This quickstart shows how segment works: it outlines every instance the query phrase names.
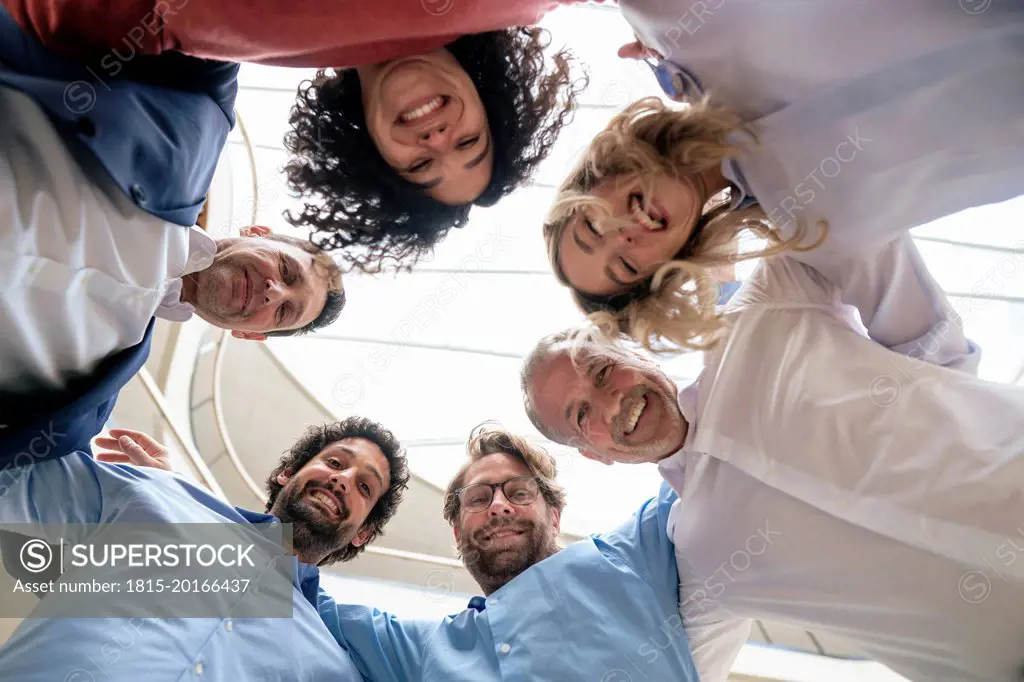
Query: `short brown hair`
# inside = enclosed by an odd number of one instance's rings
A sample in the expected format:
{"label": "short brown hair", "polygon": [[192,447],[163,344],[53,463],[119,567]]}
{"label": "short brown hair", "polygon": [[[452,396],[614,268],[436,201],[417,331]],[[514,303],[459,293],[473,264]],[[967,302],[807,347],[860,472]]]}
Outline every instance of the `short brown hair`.
{"label": "short brown hair", "polygon": [[443,514],[445,519],[454,527],[461,510],[461,504],[458,494],[464,483],[465,476],[472,464],[486,456],[493,454],[507,454],[522,462],[538,480],[540,492],[549,506],[560,513],[565,508],[566,496],[564,489],[556,483],[557,465],[555,459],[542,448],[531,444],[523,437],[506,430],[491,422],[486,422],[474,428],[467,444],[468,461],[464,463],[449,484],[445,495]]}
{"label": "short brown hair", "polygon": [[276,233],[268,233],[265,238],[291,244],[312,255],[316,265],[327,272],[328,288],[324,306],[319,315],[312,321],[303,327],[296,329],[271,331],[266,333],[267,337],[280,336],[296,336],[306,334],[327,326],[336,321],[346,304],[347,300],[342,281],[342,271],[337,262],[325,251],[309,240]]}

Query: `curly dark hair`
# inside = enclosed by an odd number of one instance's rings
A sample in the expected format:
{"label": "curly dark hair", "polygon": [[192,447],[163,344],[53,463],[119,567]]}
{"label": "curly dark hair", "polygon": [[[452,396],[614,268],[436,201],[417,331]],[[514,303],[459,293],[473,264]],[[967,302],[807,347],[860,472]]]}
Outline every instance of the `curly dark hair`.
{"label": "curly dark hair", "polygon": [[[355,69],[319,71],[313,80],[302,82],[290,117],[291,131],[285,136],[285,146],[291,156],[285,170],[290,189],[305,201],[301,214],[284,213],[290,224],[311,228],[316,243],[324,249],[345,249],[344,258],[352,267],[367,272],[378,272],[390,260],[400,269],[409,269],[452,229],[466,225],[471,205],[450,206],[433,199],[390,167],[374,145],[366,126],[359,79]],[[587,86],[586,75],[576,79],[571,72],[572,55],[564,50],[553,55],[548,69],[544,51],[550,42],[547,31],[537,28],[515,28],[464,36],[445,46],[474,82],[484,107],[493,140],[494,168],[489,185],[473,204],[489,207],[527,181],[551,149],[560,130],[571,120],[578,94]]]}
{"label": "curly dark hair", "polygon": [[389,465],[390,475],[388,488],[370,511],[363,526],[372,528],[372,532],[365,544],[357,547],[351,544],[325,557],[319,565],[324,566],[353,559],[372,541],[383,534],[383,527],[396,513],[410,478],[405,451],[393,433],[379,423],[364,417],[352,416],[341,421],[328,424],[310,426],[280,460],[278,466],[271,472],[266,481],[268,496],[265,512],[270,513],[283,487],[276,479],[279,474],[286,471],[293,473],[298,471],[330,444],[350,438],[361,438],[371,441],[380,448]]}

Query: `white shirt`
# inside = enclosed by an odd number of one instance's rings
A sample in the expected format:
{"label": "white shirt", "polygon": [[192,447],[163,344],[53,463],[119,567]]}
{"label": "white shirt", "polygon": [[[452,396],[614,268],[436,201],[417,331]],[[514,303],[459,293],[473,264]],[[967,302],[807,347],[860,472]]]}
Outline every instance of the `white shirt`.
{"label": "white shirt", "polygon": [[[866,654],[916,682],[1016,680],[1024,655],[1024,561],[1017,561],[1024,545],[1024,389],[982,381],[973,376],[974,363],[956,357],[965,343],[957,324],[918,342],[935,351],[912,360],[869,340],[846,320],[836,285],[788,256],[764,261],[728,306],[734,326],[727,341],[709,353],[700,383],[680,392],[680,406],[691,426],[682,450],[658,464],[661,474],[680,495],[667,529],[675,541],[681,581],[681,609],[702,682],[723,681],[755,618],[790,622],[847,639]],[[876,320],[887,316],[884,310],[860,314]],[[899,262],[899,247],[884,257]]]}
{"label": "white shirt", "polygon": [[642,41],[693,74],[714,100],[737,111],[756,130],[762,144],[737,159],[749,188],[777,228],[789,235],[801,220],[811,228],[826,219],[833,228],[821,252],[849,254],[862,247],[870,251],[896,233],[968,208],[1014,198],[1024,189],[1024,45],[1024,2],[1005,0],[965,3],[924,0],[833,2],[826,0],[619,0],[624,15]]}
{"label": "white shirt", "polygon": [[69,377],[90,372],[105,356],[140,343],[154,314],[180,322],[191,316],[192,306],[180,302],[181,276],[209,267],[217,247],[213,239],[198,229],[169,224],[136,208],[114,185],[102,167],[85,152],[69,148],[37,104],[19,91],[0,89],[0,218],[0,370],[0,390],[17,392],[41,389],[59,389]]}

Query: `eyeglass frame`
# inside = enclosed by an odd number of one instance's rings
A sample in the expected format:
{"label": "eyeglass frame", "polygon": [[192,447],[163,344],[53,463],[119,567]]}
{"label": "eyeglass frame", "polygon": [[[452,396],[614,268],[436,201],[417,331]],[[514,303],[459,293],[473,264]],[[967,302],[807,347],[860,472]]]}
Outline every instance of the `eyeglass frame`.
{"label": "eyeglass frame", "polygon": [[[493,503],[495,491],[500,487],[502,489],[503,497],[511,504],[518,506],[528,506],[534,502],[539,497],[543,495],[542,484],[540,478],[534,475],[521,475],[507,479],[500,483],[476,483],[459,488],[454,493],[456,498],[459,500],[460,508],[465,510],[469,513],[481,513],[486,511]],[[534,496],[529,501],[521,503],[513,500],[509,497],[505,490],[505,485],[513,481],[518,481],[521,480],[527,480],[532,481],[536,488]],[[482,508],[475,510],[471,509],[464,501],[462,497],[462,493],[467,490],[477,486],[485,486],[489,488],[490,499]]]}

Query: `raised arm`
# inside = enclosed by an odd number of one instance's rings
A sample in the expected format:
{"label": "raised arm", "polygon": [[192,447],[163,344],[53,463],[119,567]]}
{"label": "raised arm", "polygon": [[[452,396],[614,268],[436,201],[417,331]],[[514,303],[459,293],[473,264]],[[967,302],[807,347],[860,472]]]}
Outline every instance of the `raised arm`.
{"label": "raised arm", "polygon": [[377,682],[402,682],[419,679],[422,665],[422,651],[431,633],[439,624],[416,621],[405,622],[371,607],[356,605],[339,604],[321,588],[318,597],[318,610],[321,618],[340,646],[348,652],[363,678]]}
{"label": "raised arm", "polygon": [[811,266],[835,286],[841,301],[857,310],[870,339],[894,351],[930,363],[976,374],[981,350],[964,336],[961,322],[942,289],[929,272],[909,233],[904,233],[872,254],[845,258],[820,250],[789,254],[788,257]]}

